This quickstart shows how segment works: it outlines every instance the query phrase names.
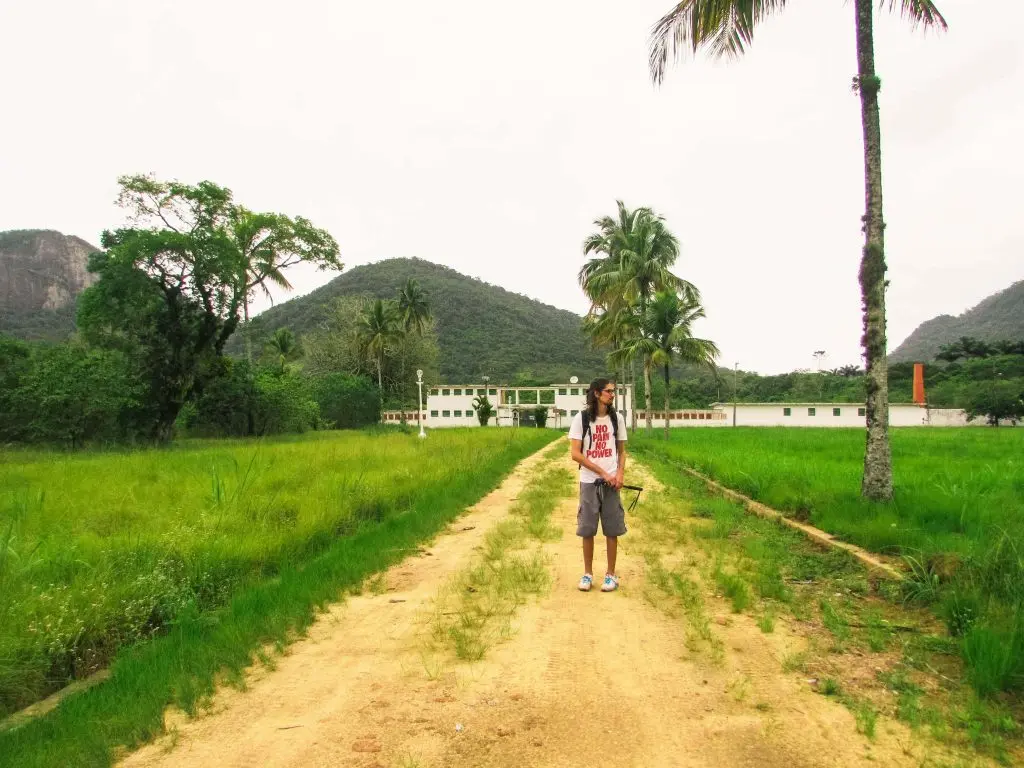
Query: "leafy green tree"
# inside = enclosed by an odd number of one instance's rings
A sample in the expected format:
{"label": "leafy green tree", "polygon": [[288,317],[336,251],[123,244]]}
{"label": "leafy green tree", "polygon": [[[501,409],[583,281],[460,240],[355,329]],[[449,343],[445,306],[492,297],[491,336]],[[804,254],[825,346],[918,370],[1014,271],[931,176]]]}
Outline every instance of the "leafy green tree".
{"label": "leafy green tree", "polygon": [[320,420],[319,406],[313,395],[309,380],[300,374],[263,371],[256,376],[255,431],[257,435],[284,433],[301,433],[318,427]]}
{"label": "leafy green tree", "polygon": [[110,442],[130,436],[133,409],[137,408],[146,389],[137,377],[130,360],[121,352],[114,350],[90,349],[79,343],[71,343],[37,347],[13,397],[17,413],[21,414],[24,428],[23,437],[32,441],[66,444],[72,448],[80,447],[89,441]]}
{"label": "leafy green tree", "polygon": [[535,426],[539,428],[545,428],[549,411],[547,406],[542,405],[538,405],[533,411]]}
{"label": "leafy green tree", "polygon": [[[194,185],[160,181],[144,176],[121,177],[119,204],[130,212],[134,227],[104,232],[101,242],[105,252],[92,255],[89,268],[101,278],[80,298],[79,327],[91,342],[128,351],[137,359],[150,385],[148,399],[153,405],[151,436],[160,441],[169,440],[180,409],[192,394],[200,369],[222,353],[225,343],[238,326],[250,292],[270,278],[265,267],[256,263],[294,263],[268,254],[297,253],[296,258],[323,266],[338,266],[336,245],[329,235],[298,219],[284,232],[240,244],[238,222],[250,214],[233,202],[230,190],[207,181]],[[252,226],[246,233],[270,231]]]}
{"label": "leafy green tree", "polygon": [[1024,417],[1024,379],[1004,381],[975,382],[967,388],[964,408],[970,421],[984,417],[990,426],[999,426],[1000,421],[1009,421],[1014,425]]}
{"label": "leafy green tree", "polygon": [[[874,0],[854,0],[855,31],[858,66],[854,87],[860,98],[863,136],[866,209],[863,218],[864,244],[859,274],[862,298],[864,331],[862,342],[866,364],[866,398],[867,430],[862,489],[862,496],[876,500],[890,500],[893,494],[891,450],[888,434],[888,392],[885,323],[885,291],[884,224],[882,198],[881,141],[878,96],[882,83],[875,70],[873,29]],[[751,42],[756,27],[768,17],[785,9],[786,0],[680,0],[653,28],[650,50],[650,71],[655,82],[660,83],[665,76],[669,54],[676,56],[683,51],[707,48],[715,57],[731,57],[741,55]],[[931,0],[889,0],[887,5],[915,24],[945,29],[946,22]]]}
{"label": "leafy green tree", "polygon": [[319,406],[322,419],[326,422],[326,426],[337,429],[354,429],[379,423],[381,416],[379,393],[370,379],[364,376],[355,376],[335,372],[312,379],[312,387],[315,398]]}
{"label": "leafy green tree", "polygon": [[333,302],[320,329],[303,336],[304,368],[310,375],[318,376],[330,373],[343,373],[356,376],[365,375],[379,381],[383,389],[384,401],[402,407],[415,402],[417,395],[416,383],[410,373],[418,368],[424,370],[425,381],[439,381],[439,353],[437,335],[433,319],[424,321],[421,333],[404,333],[399,322],[389,335],[390,343],[385,345],[382,366],[378,378],[377,357],[367,354],[365,331],[361,326],[362,320],[373,310],[373,302],[357,297],[342,297]]}
{"label": "leafy green tree", "polygon": [[0,442],[19,441],[24,439],[31,421],[31,414],[22,410],[22,402],[16,395],[20,387],[22,379],[30,369],[31,347],[27,343],[0,333]]}
{"label": "leafy green tree", "polygon": [[473,401],[473,405],[479,422],[481,426],[487,426],[494,413],[494,408],[486,394],[478,394]]}
{"label": "leafy green tree", "polygon": [[199,379],[193,402],[182,410],[178,420],[178,426],[193,436],[251,436],[256,434],[256,411],[259,394],[256,385],[256,370],[248,361],[221,357],[214,360]]}

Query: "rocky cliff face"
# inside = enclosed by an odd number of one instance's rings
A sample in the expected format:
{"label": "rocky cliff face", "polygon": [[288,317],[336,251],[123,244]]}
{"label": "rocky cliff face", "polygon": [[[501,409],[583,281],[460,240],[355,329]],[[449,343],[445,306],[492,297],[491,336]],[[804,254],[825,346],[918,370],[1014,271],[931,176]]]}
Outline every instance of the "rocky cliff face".
{"label": "rocky cliff face", "polygon": [[82,291],[96,280],[96,276],[87,271],[88,255],[100,249],[77,237],[64,235],[56,231],[34,230],[0,231],[0,331],[30,338],[58,338],[72,332],[75,300]]}

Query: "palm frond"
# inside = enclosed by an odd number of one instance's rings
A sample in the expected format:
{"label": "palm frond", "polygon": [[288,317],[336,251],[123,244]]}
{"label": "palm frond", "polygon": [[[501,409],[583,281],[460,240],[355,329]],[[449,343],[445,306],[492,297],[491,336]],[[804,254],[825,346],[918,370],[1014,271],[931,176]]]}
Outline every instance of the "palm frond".
{"label": "palm frond", "polygon": [[785,8],[786,0],[681,0],[653,26],[650,39],[649,65],[653,81],[660,84],[664,79],[670,54],[675,61],[686,50],[695,52],[702,47],[707,48],[714,57],[736,57],[742,54],[752,41],[755,28],[768,16]]}
{"label": "palm frond", "polygon": [[948,28],[947,22],[931,0],[880,0],[880,7],[888,6],[890,12],[898,11],[901,17],[910,20],[913,25],[933,26],[944,30]]}

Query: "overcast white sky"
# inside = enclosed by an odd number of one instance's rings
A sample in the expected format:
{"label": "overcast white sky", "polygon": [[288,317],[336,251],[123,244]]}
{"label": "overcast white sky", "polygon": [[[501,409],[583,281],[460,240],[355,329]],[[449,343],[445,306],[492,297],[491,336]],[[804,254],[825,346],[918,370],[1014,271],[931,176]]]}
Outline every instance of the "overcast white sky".
{"label": "overcast white sky", "polygon": [[[232,3],[203,0],[35,0],[0,5],[0,229],[51,228],[98,242],[100,232],[123,221],[114,203],[117,175],[144,171],[192,182],[207,178],[230,187],[249,208],[303,215],[333,232],[348,267],[393,257],[416,255],[576,313],[587,309],[575,279],[593,219],[613,211],[616,198],[664,214],[684,248],[676,270],[702,289],[709,318],[697,329],[723,349],[722,364],[770,374],[814,365],[813,350],[826,349],[828,367],[859,362],[860,313],[857,281],[863,189],[859,104],[849,87],[855,68],[852,4],[843,0],[799,0],[761,29],[748,56],[736,62],[682,61],[657,90],[647,74],[647,33],[672,0],[523,0],[513,5],[465,0],[373,3],[332,0]],[[1024,275],[1021,219],[1024,121],[1023,3],[1018,0],[941,0],[951,30],[944,34],[924,33],[883,15],[876,26],[877,64],[881,78],[891,349],[936,313],[957,314]],[[290,276],[302,294],[332,277],[312,271]]]}

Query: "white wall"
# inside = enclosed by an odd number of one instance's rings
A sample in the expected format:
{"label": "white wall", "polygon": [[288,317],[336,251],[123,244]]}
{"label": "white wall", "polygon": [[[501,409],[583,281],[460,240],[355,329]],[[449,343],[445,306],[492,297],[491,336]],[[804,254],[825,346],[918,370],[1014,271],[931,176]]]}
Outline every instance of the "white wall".
{"label": "white wall", "polygon": [[[682,409],[670,411],[669,428],[686,427],[718,427],[731,425],[731,410],[727,416],[720,411],[703,409]],[[665,420],[664,411],[652,411],[652,422],[654,426],[664,428]],[[646,411],[640,410],[637,414],[638,428],[646,424]]]}
{"label": "white wall", "polygon": [[[854,403],[771,403],[761,404],[737,403],[736,408],[736,426],[789,426],[812,427],[865,427],[867,418],[859,413],[865,406]],[[915,404],[891,404],[889,411],[890,426],[922,426],[927,424],[927,410]],[[715,410],[725,414],[725,425],[733,425],[733,406],[729,404],[715,404]],[[784,415],[787,407],[790,411],[790,416]],[[808,412],[814,410],[813,416]]]}
{"label": "white wall", "polygon": [[[496,412],[489,423],[501,426],[512,426],[512,406],[522,409],[533,408],[538,404],[547,406],[549,410],[547,426],[555,428],[567,428],[574,414],[585,407],[586,384],[558,384],[544,387],[487,387],[488,398]],[[482,384],[450,385],[431,387],[426,391],[425,425],[432,428],[479,426],[473,403],[477,395],[485,390]],[[632,407],[632,387],[618,387],[626,392],[626,419]],[[543,392],[554,392],[554,403],[539,403]],[[524,392],[531,393],[538,403],[526,403],[522,401]],[[621,404],[621,397],[617,395],[617,406]],[[475,413],[471,416],[465,415],[471,411]],[[559,415],[558,411],[564,411],[564,415]]]}

